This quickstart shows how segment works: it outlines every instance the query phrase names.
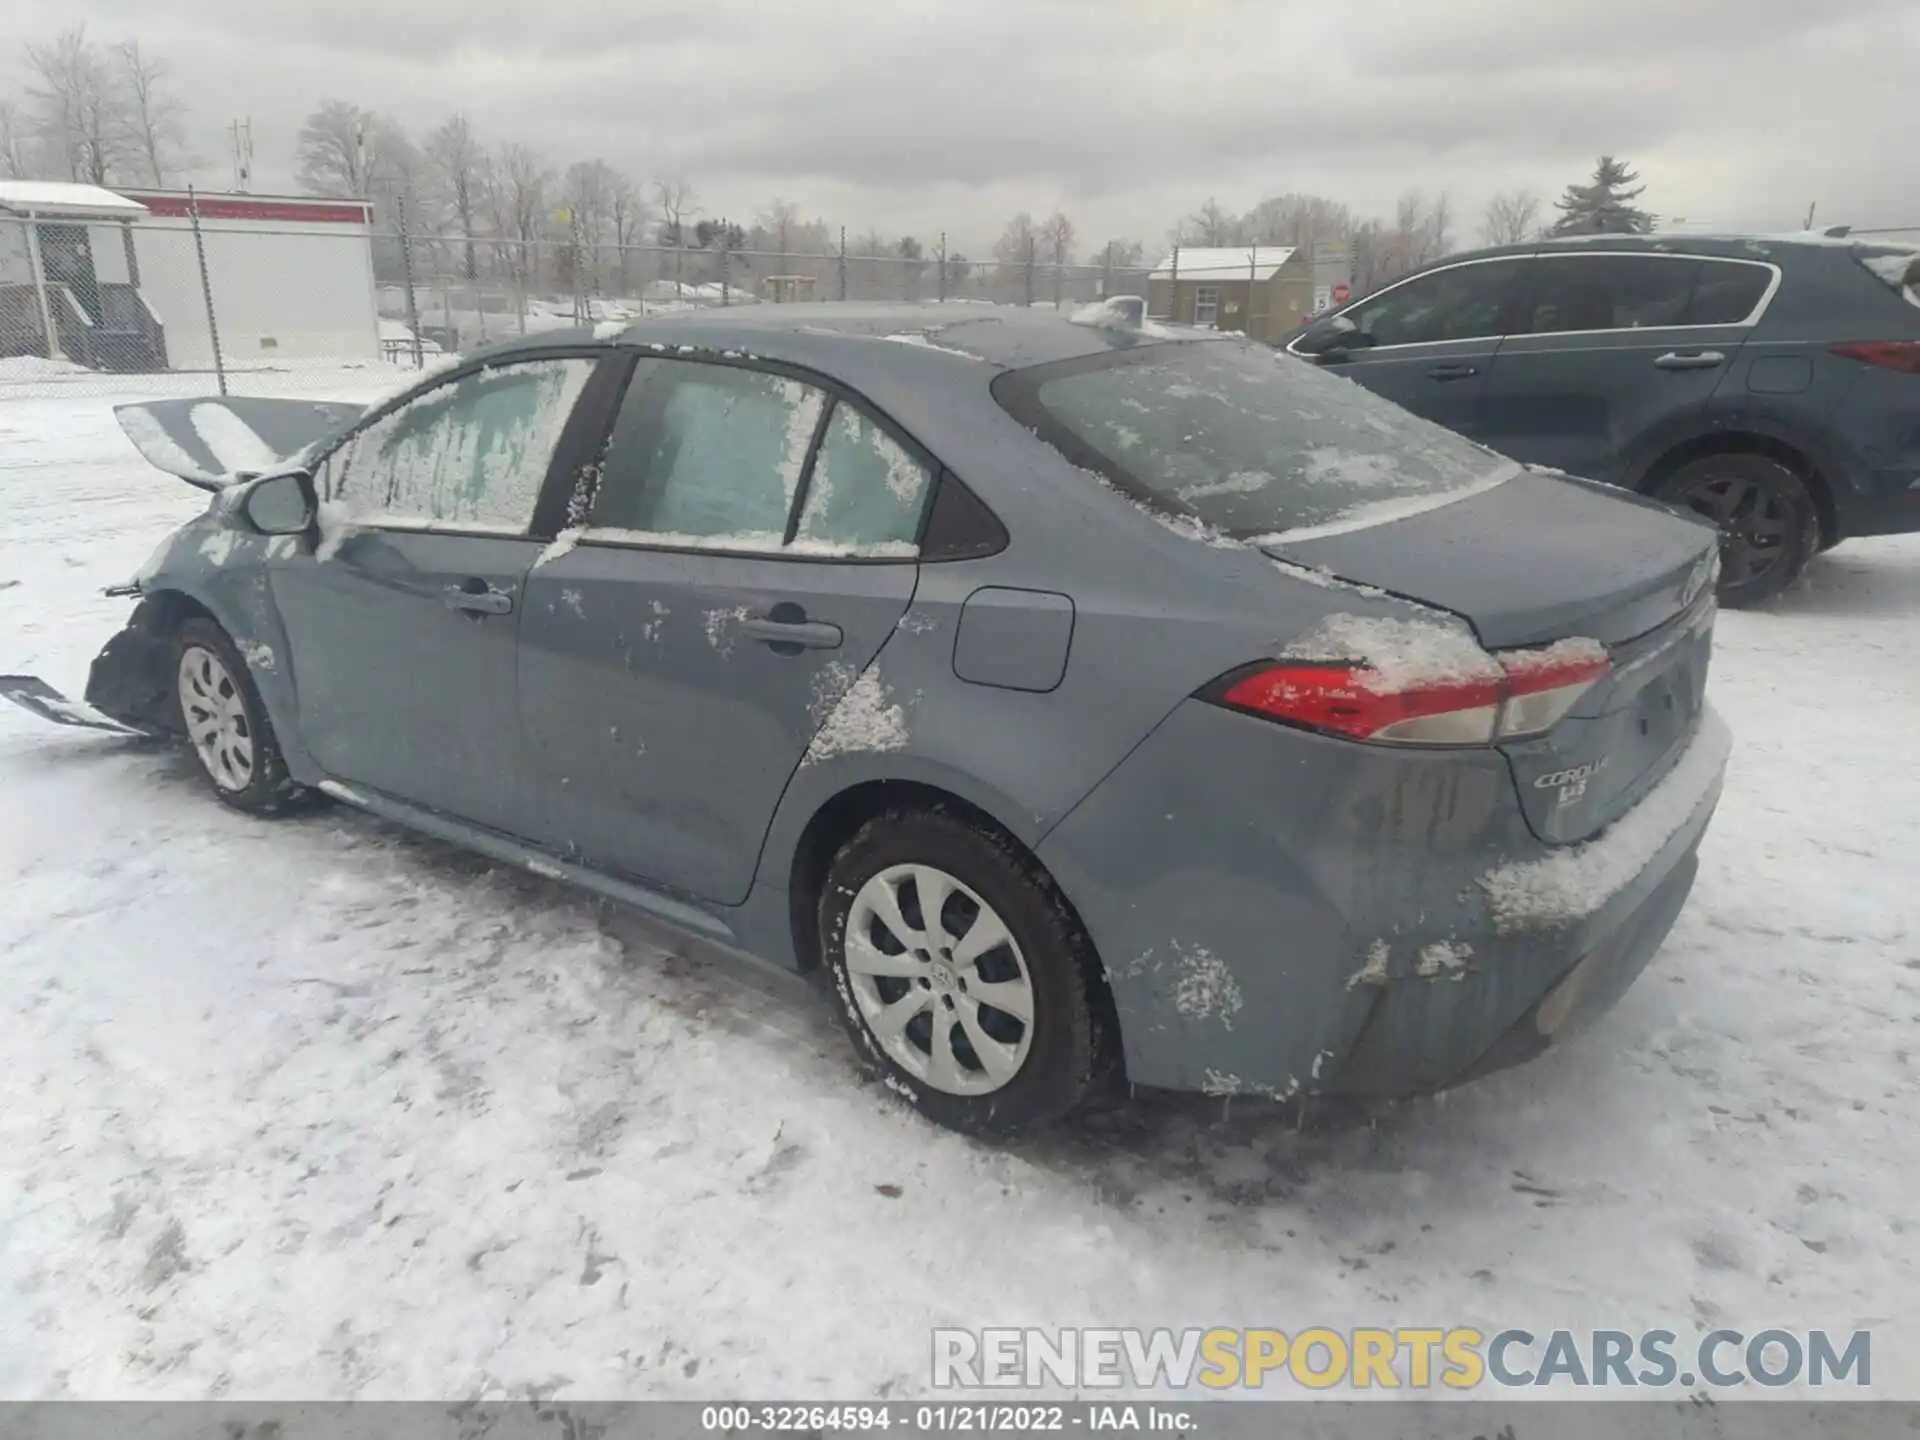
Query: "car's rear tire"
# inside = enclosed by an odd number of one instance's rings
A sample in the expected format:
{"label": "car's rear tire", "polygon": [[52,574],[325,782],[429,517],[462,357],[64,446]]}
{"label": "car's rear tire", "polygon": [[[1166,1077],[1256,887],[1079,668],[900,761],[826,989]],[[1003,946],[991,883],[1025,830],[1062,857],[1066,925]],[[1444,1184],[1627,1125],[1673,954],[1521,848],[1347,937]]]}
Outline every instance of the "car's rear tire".
{"label": "car's rear tire", "polygon": [[213,621],[192,618],[181,625],[174,637],[173,687],[177,723],[201,774],[218,799],[234,809],[253,814],[280,814],[310,799],[314,793],[291,780],[271,724],[245,662],[228,635]]}
{"label": "car's rear tire", "polygon": [[1713,522],[1721,531],[1721,576],[1718,589],[1719,602],[1732,609],[1753,606],[1775,597],[1794,582],[1820,547],[1820,525],[1816,503],[1803,478],[1778,460],[1751,452],[1709,455],[1683,465],[1657,487],[1657,496]]}
{"label": "car's rear tire", "polygon": [[1057,889],[1024,852],[991,830],[941,810],[899,809],[872,818],[842,847],[831,864],[818,908],[820,951],[831,985],[834,1009],[864,1062],[938,1124],[984,1138],[1004,1138],[1060,1119],[1101,1086],[1111,1071],[1113,1038],[1096,990],[1098,969],[1090,945]]}

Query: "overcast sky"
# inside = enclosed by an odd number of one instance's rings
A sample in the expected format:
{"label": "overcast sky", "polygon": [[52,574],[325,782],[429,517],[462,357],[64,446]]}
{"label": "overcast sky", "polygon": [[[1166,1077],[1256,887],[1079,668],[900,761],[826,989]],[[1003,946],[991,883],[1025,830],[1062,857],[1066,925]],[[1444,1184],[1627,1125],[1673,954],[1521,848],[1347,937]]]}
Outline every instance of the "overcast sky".
{"label": "overcast sky", "polygon": [[1553,197],[1603,150],[1628,157],[1648,185],[1643,205],[1688,223],[1786,229],[1817,199],[1821,223],[1920,224],[1920,5],[1913,0],[873,0],[323,0],[0,0],[0,95],[20,89],[19,44],[81,19],[104,41],[133,35],[172,62],[210,186],[232,179],[221,127],[235,115],[254,119],[257,190],[290,186],[296,129],[315,102],[335,96],[391,114],[417,135],[451,110],[465,110],[490,140],[523,139],[560,163],[599,156],[643,179],[690,178],[706,213],[745,218],[779,194],[812,216],[984,250],[1013,211],[1065,209],[1089,250],[1110,237],[1137,237],[1159,250],[1173,221],[1212,195],[1234,211],[1285,190],[1324,193],[1367,213],[1388,212],[1402,190],[1450,191],[1464,244],[1491,192],[1524,184]]}

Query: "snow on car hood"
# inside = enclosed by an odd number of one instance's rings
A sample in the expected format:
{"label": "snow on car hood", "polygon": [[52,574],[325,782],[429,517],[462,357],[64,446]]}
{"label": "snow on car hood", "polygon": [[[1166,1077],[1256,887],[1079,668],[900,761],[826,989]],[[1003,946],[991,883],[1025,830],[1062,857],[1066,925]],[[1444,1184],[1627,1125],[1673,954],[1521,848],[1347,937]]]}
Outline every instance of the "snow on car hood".
{"label": "snow on car hood", "polygon": [[123,431],[150,463],[203,489],[216,490],[236,476],[260,473],[292,460],[309,447],[339,432],[363,414],[365,407],[354,403],[250,397],[208,397],[152,401],[115,407],[114,414]]}

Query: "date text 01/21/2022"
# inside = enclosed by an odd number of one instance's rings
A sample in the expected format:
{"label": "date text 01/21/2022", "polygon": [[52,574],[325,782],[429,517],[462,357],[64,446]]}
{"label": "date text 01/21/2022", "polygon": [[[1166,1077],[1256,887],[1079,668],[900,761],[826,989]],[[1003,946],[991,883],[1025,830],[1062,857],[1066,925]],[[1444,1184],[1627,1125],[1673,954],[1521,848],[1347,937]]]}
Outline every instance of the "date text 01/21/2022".
{"label": "date text 01/21/2022", "polygon": [[931,1404],[767,1405],[708,1405],[701,1412],[701,1430],[716,1434],[847,1432],[853,1434],[884,1432],[1002,1434],[1083,1431],[1140,1431],[1182,1435],[1193,1430],[1193,1416],[1174,1408],[1148,1404],[1103,1404],[1071,1408],[1056,1404],[954,1403]]}

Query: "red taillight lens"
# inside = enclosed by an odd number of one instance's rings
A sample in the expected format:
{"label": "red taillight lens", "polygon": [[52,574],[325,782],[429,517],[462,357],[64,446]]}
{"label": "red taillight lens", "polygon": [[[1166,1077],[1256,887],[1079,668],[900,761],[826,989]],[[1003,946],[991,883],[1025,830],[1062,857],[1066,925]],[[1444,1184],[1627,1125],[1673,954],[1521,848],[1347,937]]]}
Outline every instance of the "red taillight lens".
{"label": "red taillight lens", "polygon": [[[1601,647],[1574,642],[1575,649],[1557,646],[1538,652],[1508,652],[1491,658],[1488,679],[1393,686],[1365,665],[1278,663],[1239,673],[1216,694],[1220,704],[1279,722],[1368,742],[1418,746],[1482,745],[1541,734],[1558,723],[1611,667]],[[1500,678],[1490,678],[1495,664]]]}
{"label": "red taillight lens", "polygon": [[1920,375],[1920,342],[1910,341],[1837,342],[1829,347],[1831,353],[1872,365],[1902,373]]}

